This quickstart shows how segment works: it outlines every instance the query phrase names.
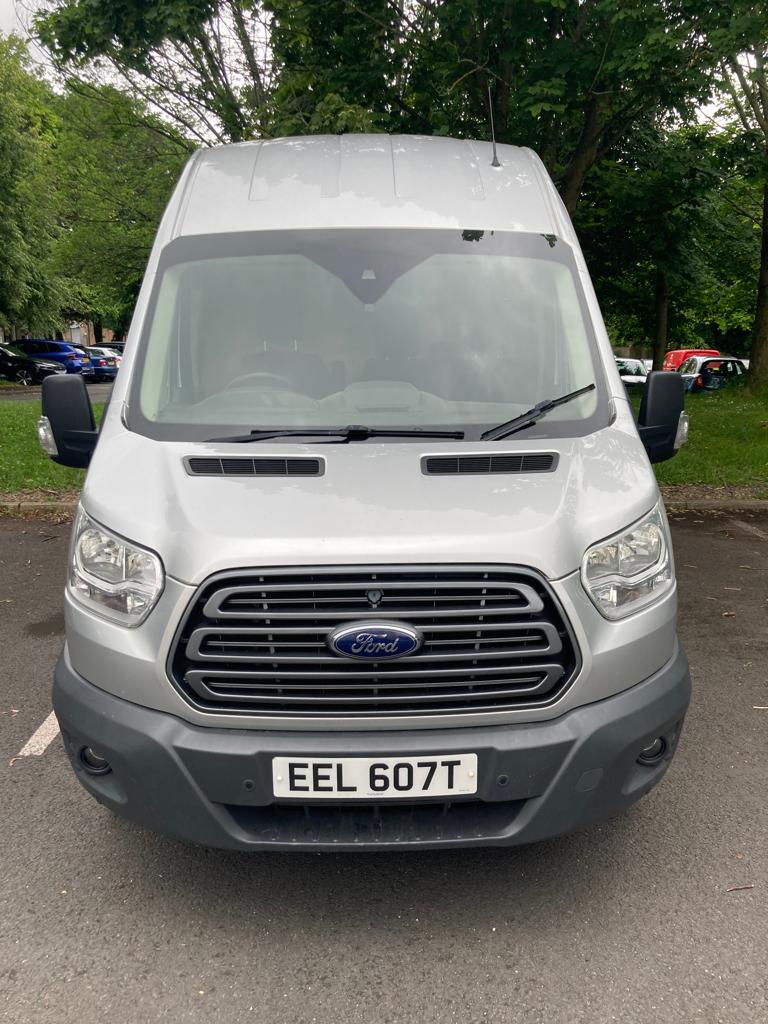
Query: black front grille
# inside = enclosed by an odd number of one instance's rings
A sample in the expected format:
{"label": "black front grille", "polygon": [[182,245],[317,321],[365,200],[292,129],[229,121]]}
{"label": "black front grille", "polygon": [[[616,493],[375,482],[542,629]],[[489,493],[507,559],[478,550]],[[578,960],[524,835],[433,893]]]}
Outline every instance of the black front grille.
{"label": "black front grille", "polygon": [[[346,567],[275,570],[222,575],[202,588],[185,617],[169,661],[172,677],[188,701],[204,710],[281,716],[344,717],[462,713],[548,704],[558,697],[572,680],[579,660],[573,637],[547,585],[533,572],[501,567]],[[423,645],[411,656],[373,663],[351,660],[329,650],[327,635],[341,624],[381,619],[415,626],[423,635]]]}

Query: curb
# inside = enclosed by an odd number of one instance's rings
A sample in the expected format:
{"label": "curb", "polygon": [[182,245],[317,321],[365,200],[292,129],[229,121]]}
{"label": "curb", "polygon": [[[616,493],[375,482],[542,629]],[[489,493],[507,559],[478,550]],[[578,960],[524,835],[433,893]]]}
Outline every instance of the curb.
{"label": "curb", "polygon": [[713,499],[694,499],[687,501],[683,499],[665,497],[665,505],[668,510],[683,511],[721,511],[725,512],[744,511],[768,511],[768,499],[743,498]]}
{"label": "curb", "polygon": [[764,498],[754,496],[757,486],[741,488],[735,486],[731,494],[726,487],[721,486],[709,488],[699,485],[692,485],[691,490],[698,493],[686,494],[687,485],[660,485],[660,492],[667,508],[678,511],[715,512],[748,511],[768,511],[768,495]]}
{"label": "curb", "polygon": [[9,515],[39,512],[73,513],[77,506],[77,501],[68,501],[35,502],[31,501],[9,502],[0,502],[0,515]]}

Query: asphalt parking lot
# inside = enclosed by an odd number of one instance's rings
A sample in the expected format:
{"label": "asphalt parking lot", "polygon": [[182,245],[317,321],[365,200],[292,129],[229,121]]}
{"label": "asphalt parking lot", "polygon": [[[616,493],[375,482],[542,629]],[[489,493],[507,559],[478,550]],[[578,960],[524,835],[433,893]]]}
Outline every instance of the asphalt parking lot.
{"label": "asphalt parking lot", "polygon": [[[20,1024],[176,1021],[316,1024],[497,1021],[554,1024],[655,1021],[762,1024],[768,1019],[768,603],[768,516],[756,513],[688,514],[673,519],[681,597],[681,635],[691,662],[695,695],[676,760],[660,787],[623,817],[574,836],[522,849],[403,854],[233,854],[190,847],[119,821],[85,795],[68,768],[58,736],[46,747],[38,731],[48,715],[51,672],[62,642],[61,598],[67,527],[0,519],[0,809],[0,1020]],[[36,734],[42,751],[15,758]]]}

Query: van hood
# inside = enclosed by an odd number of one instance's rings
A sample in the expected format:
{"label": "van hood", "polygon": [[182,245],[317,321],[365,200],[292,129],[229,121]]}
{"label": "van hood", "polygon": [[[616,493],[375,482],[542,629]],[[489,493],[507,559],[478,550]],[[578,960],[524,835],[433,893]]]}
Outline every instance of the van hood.
{"label": "van hood", "polygon": [[[395,443],[219,445],[156,441],[126,430],[120,419],[118,402],[109,409],[81,498],[86,511],[105,527],[159,553],[169,577],[195,585],[217,571],[245,567],[351,564],[476,563],[516,564],[533,567],[552,580],[578,570],[586,547],[642,517],[658,501],[658,488],[626,403],[616,401],[617,415],[612,425],[587,437],[446,444],[438,442]],[[185,457],[214,455],[237,456],[298,455],[324,458],[326,472],[316,477],[230,477],[192,476],[186,471]],[[424,475],[423,455],[480,454],[552,452],[559,456],[554,472]]]}

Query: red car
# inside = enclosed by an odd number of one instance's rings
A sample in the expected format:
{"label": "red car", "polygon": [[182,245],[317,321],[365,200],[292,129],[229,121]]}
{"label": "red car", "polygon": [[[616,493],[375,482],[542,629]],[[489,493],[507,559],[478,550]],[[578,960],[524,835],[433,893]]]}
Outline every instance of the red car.
{"label": "red car", "polygon": [[677,370],[683,362],[692,356],[720,356],[720,351],[711,349],[679,349],[667,352],[664,360],[662,369],[666,371],[671,370]]}

